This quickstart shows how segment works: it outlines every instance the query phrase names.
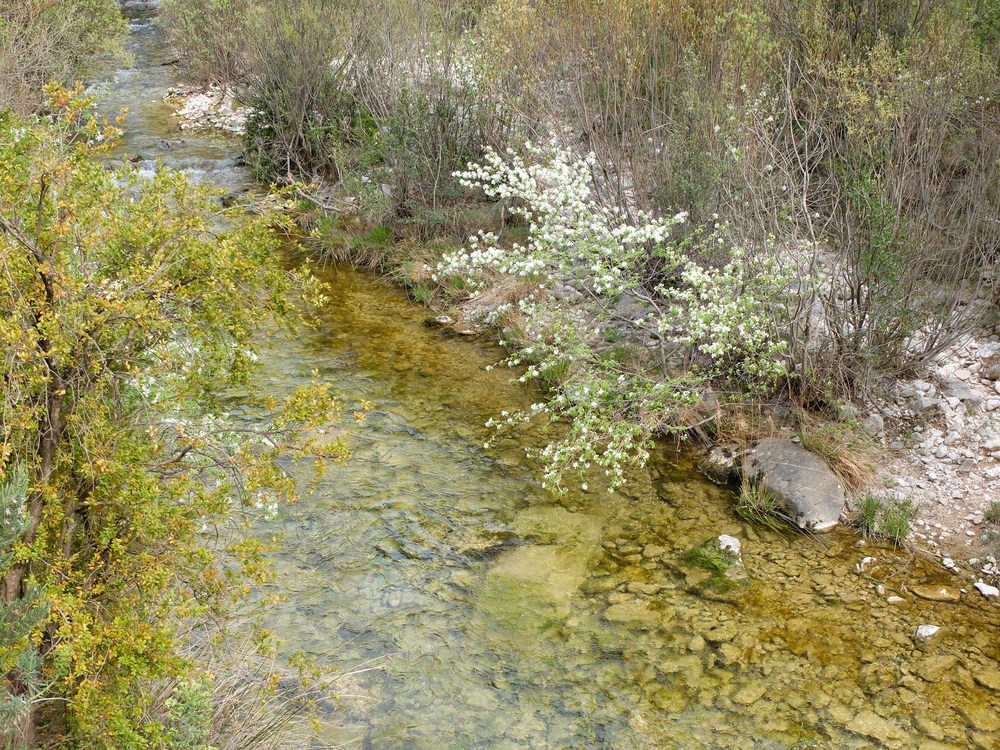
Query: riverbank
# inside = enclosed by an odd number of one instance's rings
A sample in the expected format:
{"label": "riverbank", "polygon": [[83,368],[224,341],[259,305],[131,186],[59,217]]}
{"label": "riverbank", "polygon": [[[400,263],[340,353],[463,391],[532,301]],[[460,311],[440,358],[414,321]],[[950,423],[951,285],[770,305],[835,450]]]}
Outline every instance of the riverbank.
{"label": "riverbank", "polygon": [[[848,508],[854,507],[861,494],[870,494],[887,502],[912,501],[919,510],[908,543],[942,560],[964,562],[964,575],[994,583],[999,573],[995,556],[999,531],[989,522],[990,510],[1000,497],[1000,324],[960,337],[959,344],[947,348],[919,372],[880,386],[884,397],[862,405],[842,404],[835,427],[846,431],[849,440],[865,441],[879,455],[862,492],[849,499]],[[218,128],[237,133],[246,113],[219,90],[204,94],[191,88],[169,91],[166,100],[176,106],[181,128]],[[511,300],[509,291],[488,290],[476,298],[439,311],[459,319],[451,328],[485,330],[483,322],[492,318]],[[448,305],[448,297],[426,297],[422,291],[434,268],[407,258],[384,270],[416,291],[417,300]],[[599,322],[596,314],[588,311],[586,289],[558,285],[543,293],[575,310],[595,328]],[[764,416],[794,440],[797,426],[787,404],[782,404]],[[527,346],[509,326],[501,336],[514,346]],[[617,339],[632,339],[632,332],[619,321]],[[657,346],[654,339],[641,342],[647,348]],[[634,318],[640,307],[623,311]]]}

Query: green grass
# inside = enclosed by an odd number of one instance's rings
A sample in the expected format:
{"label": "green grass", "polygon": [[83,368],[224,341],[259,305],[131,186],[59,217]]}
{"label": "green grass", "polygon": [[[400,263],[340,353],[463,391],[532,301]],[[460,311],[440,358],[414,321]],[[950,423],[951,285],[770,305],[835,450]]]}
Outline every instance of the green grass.
{"label": "green grass", "polygon": [[911,500],[885,500],[869,494],[860,499],[857,508],[852,515],[851,522],[865,536],[889,541],[899,547],[912,531],[912,524],[919,514],[919,507]]}
{"label": "green grass", "polygon": [[986,509],[984,513],[985,521],[995,525],[1000,525],[1000,501],[992,501]]}
{"label": "green grass", "polygon": [[744,480],[739,493],[735,509],[737,514],[745,520],[755,525],[775,530],[783,527],[782,514],[780,506],[775,496],[762,485]]}
{"label": "green grass", "polygon": [[852,522],[864,536],[873,536],[877,530],[878,520],[883,508],[883,503],[881,499],[869,494],[861,498],[855,511],[852,517]]}
{"label": "green grass", "polygon": [[736,563],[736,558],[734,554],[727,550],[720,549],[716,540],[711,539],[689,551],[685,557],[686,562],[714,573],[723,573]]}

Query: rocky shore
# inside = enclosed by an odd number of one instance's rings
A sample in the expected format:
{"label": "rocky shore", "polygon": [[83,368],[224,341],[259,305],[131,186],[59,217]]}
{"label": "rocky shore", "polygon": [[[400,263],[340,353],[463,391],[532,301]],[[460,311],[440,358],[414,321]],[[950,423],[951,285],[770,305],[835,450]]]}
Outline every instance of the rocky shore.
{"label": "rocky shore", "polygon": [[247,118],[250,113],[250,108],[240,105],[235,98],[232,91],[215,86],[205,89],[194,87],[175,87],[168,90],[164,100],[172,102],[178,107],[176,112],[181,130],[204,128],[218,130],[238,135],[244,132]]}

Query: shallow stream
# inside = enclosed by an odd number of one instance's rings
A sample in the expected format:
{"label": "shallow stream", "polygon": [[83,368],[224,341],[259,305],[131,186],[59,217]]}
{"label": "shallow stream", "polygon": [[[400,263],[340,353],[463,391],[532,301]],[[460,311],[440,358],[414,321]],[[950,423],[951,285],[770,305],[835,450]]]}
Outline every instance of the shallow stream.
{"label": "shallow stream", "polygon": [[[527,405],[534,394],[509,381],[509,371],[486,371],[503,353],[487,341],[444,334],[421,324],[428,312],[377,278],[342,267],[326,273],[332,302],[311,314],[312,328],[277,338],[265,352],[260,385],[279,395],[319,374],[340,389],[349,408],[366,399],[374,405],[365,423],[353,429],[351,460],[330,468],[315,490],[259,531],[283,535],[273,588],[285,598],[268,612],[268,625],[289,652],[300,648],[343,676],[337,700],[321,702],[324,724],[314,747],[402,748],[789,748],[793,747],[1000,748],[999,605],[989,603],[970,587],[959,602],[932,602],[914,596],[909,588],[920,584],[958,588],[935,563],[899,550],[861,545],[847,532],[812,538],[751,529],[733,513],[731,492],[703,479],[689,455],[663,443],[649,469],[621,494],[576,490],[555,498],[540,489],[540,471],[522,449],[544,437],[527,431],[487,451],[487,418]],[[108,84],[103,107],[130,106],[125,154],[142,156],[139,167],[154,169],[156,158],[237,191],[251,184],[238,162],[238,145],[206,134],[181,133],[162,98],[174,74],[148,4],[130,3],[136,64]],[[689,560],[689,551],[724,532],[742,539],[747,580],[735,586]],[[942,626],[927,643],[914,638],[921,623]],[[306,480],[312,467],[289,466]]]}

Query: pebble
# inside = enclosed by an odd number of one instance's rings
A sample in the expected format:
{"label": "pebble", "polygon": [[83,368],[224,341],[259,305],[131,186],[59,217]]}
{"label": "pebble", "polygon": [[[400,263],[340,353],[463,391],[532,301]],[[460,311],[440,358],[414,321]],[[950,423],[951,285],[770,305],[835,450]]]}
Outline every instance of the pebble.
{"label": "pebble", "polygon": [[1000,597],[1000,589],[994,586],[985,583],[981,581],[977,581],[974,586],[983,596],[988,598],[993,597]]}
{"label": "pebble", "polygon": [[933,637],[940,630],[940,626],[928,624],[918,625],[915,636],[918,640],[926,641]]}

